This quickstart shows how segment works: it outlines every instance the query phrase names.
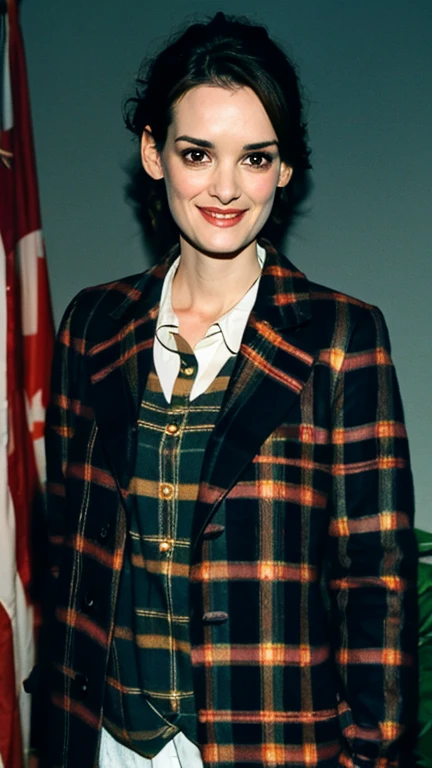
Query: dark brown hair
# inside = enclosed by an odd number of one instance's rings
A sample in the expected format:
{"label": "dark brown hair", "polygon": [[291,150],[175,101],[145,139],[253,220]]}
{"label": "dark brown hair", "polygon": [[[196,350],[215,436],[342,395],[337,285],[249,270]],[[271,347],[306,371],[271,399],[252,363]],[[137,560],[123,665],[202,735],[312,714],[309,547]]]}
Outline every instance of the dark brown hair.
{"label": "dark brown hair", "polygon": [[[136,82],[136,93],[124,103],[124,117],[127,128],[140,138],[146,125],[150,126],[159,151],[163,150],[175,102],[189,90],[205,83],[226,87],[247,86],[254,91],[262,103],[278,137],[281,160],[293,167],[293,178],[288,186],[277,190],[270,220],[274,226],[288,224],[294,212],[299,196],[299,186],[304,185],[305,171],[310,167],[306,128],[299,82],[295,67],[280,47],[272,40],[263,26],[254,24],[244,17],[226,16],[220,12],[208,22],[195,23],[175,35],[155,57],[142,63]],[[140,191],[130,196],[145,209],[155,232],[167,226],[169,213],[164,184],[143,174],[140,179]]]}

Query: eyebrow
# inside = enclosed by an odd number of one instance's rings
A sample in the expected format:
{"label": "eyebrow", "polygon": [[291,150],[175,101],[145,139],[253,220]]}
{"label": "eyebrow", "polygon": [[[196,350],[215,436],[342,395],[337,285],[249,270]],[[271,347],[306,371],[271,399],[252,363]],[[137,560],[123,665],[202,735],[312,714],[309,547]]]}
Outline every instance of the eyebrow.
{"label": "eyebrow", "polygon": [[[202,139],[195,138],[187,135],[181,135],[175,139],[175,142],[184,141],[191,143],[202,148],[210,149],[214,149],[216,147],[212,142]],[[279,145],[278,141],[274,140],[269,141],[247,144],[243,146],[243,150],[257,150],[265,148],[274,145],[278,147]]]}

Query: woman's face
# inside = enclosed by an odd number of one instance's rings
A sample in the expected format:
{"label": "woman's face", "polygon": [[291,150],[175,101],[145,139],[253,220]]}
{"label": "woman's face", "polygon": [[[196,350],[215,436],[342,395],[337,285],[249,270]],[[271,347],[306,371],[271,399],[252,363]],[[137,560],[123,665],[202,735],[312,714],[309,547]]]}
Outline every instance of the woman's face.
{"label": "woman's face", "polygon": [[276,133],[260,100],[249,87],[226,88],[204,85],[191,89],[174,105],[172,122],[169,127],[165,146],[160,154],[156,150],[151,136],[147,131],[143,134],[142,151],[144,168],[155,178],[164,178],[171,212],[183,238],[197,250],[208,253],[228,254],[241,251],[253,242],[270,215],[277,186],[283,186],[288,183],[293,170],[280,160]]}

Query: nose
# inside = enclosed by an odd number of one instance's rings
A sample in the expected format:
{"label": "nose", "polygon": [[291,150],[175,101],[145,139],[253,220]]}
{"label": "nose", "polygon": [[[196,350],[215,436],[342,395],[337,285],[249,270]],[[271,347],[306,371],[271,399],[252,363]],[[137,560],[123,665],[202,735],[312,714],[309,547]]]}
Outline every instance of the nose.
{"label": "nose", "polygon": [[214,170],[208,192],[212,197],[216,197],[219,201],[225,205],[239,198],[241,194],[237,176],[236,168],[229,164],[219,164]]}

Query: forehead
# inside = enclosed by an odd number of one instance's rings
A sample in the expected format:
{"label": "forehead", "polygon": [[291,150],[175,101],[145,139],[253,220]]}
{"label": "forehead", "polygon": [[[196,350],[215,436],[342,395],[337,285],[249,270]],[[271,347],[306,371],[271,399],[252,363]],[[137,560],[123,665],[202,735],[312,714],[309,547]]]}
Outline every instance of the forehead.
{"label": "forehead", "polygon": [[173,120],[169,130],[177,135],[186,134],[200,138],[215,139],[224,137],[238,138],[244,143],[250,143],[277,138],[275,131],[261,101],[250,87],[236,86],[232,88],[209,85],[201,85],[193,88],[186,92],[175,104],[173,110]]}

